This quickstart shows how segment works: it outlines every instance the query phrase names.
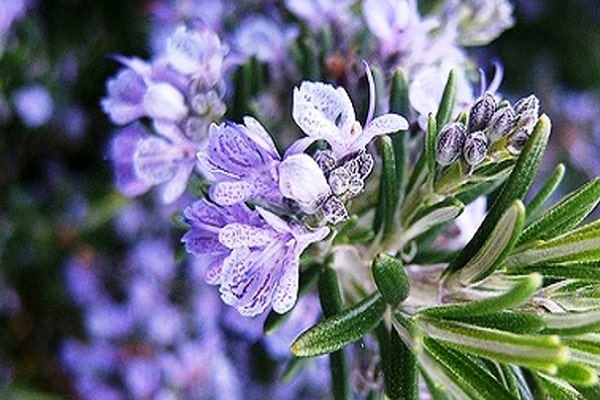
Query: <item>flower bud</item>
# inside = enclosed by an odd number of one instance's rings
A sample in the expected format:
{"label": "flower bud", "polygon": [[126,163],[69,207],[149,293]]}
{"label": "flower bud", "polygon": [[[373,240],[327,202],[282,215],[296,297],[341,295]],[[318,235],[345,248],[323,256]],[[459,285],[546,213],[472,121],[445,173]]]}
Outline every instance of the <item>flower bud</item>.
{"label": "flower bud", "polygon": [[442,165],[448,165],[456,161],[459,157],[462,151],[466,136],[465,127],[461,122],[456,122],[445,125],[439,133],[436,139],[436,152],[435,156],[438,163]]}
{"label": "flower bud", "polygon": [[333,169],[328,177],[328,183],[330,187],[333,194],[337,196],[343,195],[349,188],[350,181],[351,175],[344,166]]}
{"label": "flower bud", "polygon": [[488,124],[486,131],[490,142],[494,142],[509,134],[511,130],[515,127],[517,118],[513,108],[509,105],[496,110]]}
{"label": "flower bud", "polygon": [[330,196],[323,204],[321,208],[325,220],[334,225],[339,223],[345,220],[349,217],[348,213],[344,205],[340,199],[334,196]]}
{"label": "flower bud", "polygon": [[507,151],[512,155],[516,155],[520,154],[526,143],[529,138],[529,131],[525,128],[522,127],[515,131],[510,137],[506,146]]}
{"label": "flower bud", "polygon": [[515,103],[514,108],[518,118],[518,122],[517,123],[520,128],[524,128],[527,132],[527,135],[531,133],[537,121],[539,112],[539,100],[534,94],[529,96],[521,99]]}
{"label": "flower bud", "polygon": [[487,137],[483,131],[477,131],[470,134],[466,139],[464,143],[463,150],[463,158],[469,165],[474,166],[478,164],[483,161],[487,154],[488,142]]}
{"label": "flower bud", "polygon": [[468,132],[472,132],[484,130],[494,114],[497,105],[495,97],[491,93],[487,92],[478,98],[470,109],[468,120]]}

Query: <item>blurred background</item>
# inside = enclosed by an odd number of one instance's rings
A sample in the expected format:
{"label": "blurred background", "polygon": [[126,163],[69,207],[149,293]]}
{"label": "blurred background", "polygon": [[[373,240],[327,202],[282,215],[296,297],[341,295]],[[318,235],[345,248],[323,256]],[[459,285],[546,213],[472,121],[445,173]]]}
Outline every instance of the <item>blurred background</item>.
{"label": "blurred background", "polygon": [[[151,37],[162,26],[159,11],[175,4],[167,1],[0,0],[0,389],[0,398],[236,398],[236,387],[250,399],[256,393],[283,394],[272,385],[290,340],[261,338],[262,320],[244,325],[221,306],[216,289],[205,285],[183,253],[179,242],[183,229],[170,218],[177,205],[157,212],[152,195],[130,200],[115,192],[107,153],[114,127],[100,109],[100,99],[106,95],[106,81],[121,68],[111,56],[120,54],[148,59],[152,53]],[[567,175],[561,190],[568,191],[600,172],[600,4],[597,0],[522,0],[514,2],[516,24],[488,46],[471,49],[470,55],[484,64],[499,59],[506,70],[501,92],[520,97],[534,92],[541,98],[541,110],[550,115],[555,128],[541,173],[550,173],[558,161],[567,164]],[[328,383],[308,370],[307,380],[292,383],[296,398],[320,398]],[[309,299],[302,307],[305,316],[318,309]],[[226,338],[214,336],[215,332],[227,332]],[[137,293],[135,301],[124,293]],[[152,385],[172,388],[165,391]]]}

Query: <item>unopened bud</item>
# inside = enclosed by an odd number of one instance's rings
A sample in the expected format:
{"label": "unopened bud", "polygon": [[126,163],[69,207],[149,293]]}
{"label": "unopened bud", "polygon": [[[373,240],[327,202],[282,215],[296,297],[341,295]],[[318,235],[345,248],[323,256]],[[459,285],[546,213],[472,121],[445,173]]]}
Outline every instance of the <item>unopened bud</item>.
{"label": "unopened bud", "polygon": [[322,210],[324,219],[330,223],[335,225],[349,218],[348,213],[344,205],[340,199],[335,196],[330,196],[323,204],[321,208]]}
{"label": "unopened bud", "polygon": [[539,99],[534,95],[530,95],[518,101],[515,104],[514,108],[517,115],[518,119],[517,123],[520,128],[524,128],[529,135],[531,133],[538,119],[539,113]]}
{"label": "unopened bud", "polygon": [[497,105],[495,97],[491,93],[487,92],[478,98],[470,109],[468,120],[468,132],[472,132],[484,130],[491,119],[496,109]]}
{"label": "unopened bud", "polygon": [[507,151],[512,155],[516,155],[520,154],[526,143],[529,138],[529,133],[527,129],[523,128],[520,128],[514,132],[510,137],[506,146]]}
{"label": "unopened bud", "polygon": [[517,117],[514,111],[510,105],[505,106],[496,110],[491,119],[488,125],[486,130],[488,137],[491,142],[494,142],[509,134],[511,130],[515,127]]}
{"label": "unopened bud", "polygon": [[344,194],[348,190],[351,176],[344,166],[333,169],[328,177],[328,183],[330,187],[333,194],[340,196]]}
{"label": "unopened bud", "polygon": [[467,164],[474,166],[478,164],[483,161],[487,154],[488,144],[487,137],[483,131],[477,131],[470,134],[466,139],[463,148],[463,157]]}
{"label": "unopened bud", "polygon": [[459,122],[456,122],[445,125],[439,133],[436,139],[436,152],[435,156],[438,163],[442,165],[448,165],[456,161],[460,157],[466,136],[466,130],[464,125]]}
{"label": "unopened bud", "polygon": [[336,161],[331,150],[325,149],[316,151],[313,157],[317,164],[326,176],[334,169],[336,165]]}

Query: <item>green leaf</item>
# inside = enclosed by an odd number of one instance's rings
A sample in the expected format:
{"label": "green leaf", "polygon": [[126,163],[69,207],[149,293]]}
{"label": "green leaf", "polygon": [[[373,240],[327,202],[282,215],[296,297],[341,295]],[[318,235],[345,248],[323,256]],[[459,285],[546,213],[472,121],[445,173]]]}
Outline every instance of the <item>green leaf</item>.
{"label": "green leaf", "polygon": [[575,335],[587,333],[593,333],[600,329],[600,309],[591,309],[593,310],[579,312],[549,313],[545,313],[541,315],[546,325],[545,333],[565,335]]}
{"label": "green leaf", "polygon": [[385,136],[378,139],[379,149],[379,153],[382,159],[380,180],[379,187],[379,199],[374,222],[374,229],[377,233],[383,225],[383,238],[387,237],[394,229],[397,222],[395,218],[400,193],[398,185],[394,150],[391,138]]}
{"label": "green leaf", "polygon": [[550,209],[539,218],[533,222],[524,230],[519,239],[518,245],[534,240],[546,240],[567,232],[578,225],[593,210],[600,200],[600,176],[567,196],[561,201]]}
{"label": "green leaf", "polygon": [[[321,273],[318,284],[320,301],[325,317],[332,317],[342,311],[343,305],[339,284],[336,272],[330,268],[324,268]],[[343,350],[338,350],[329,354],[329,361],[332,384],[332,392],[334,400],[344,400],[348,398],[349,388],[347,366]]]}
{"label": "green leaf", "polygon": [[318,323],[301,334],[292,344],[290,348],[293,354],[299,357],[310,357],[317,356],[333,352],[341,349],[350,343],[358,340],[366,334],[374,329],[381,320],[387,306],[379,292],[375,292],[360,302],[338,314],[323,321]]}
{"label": "green leaf", "polygon": [[503,311],[488,314],[456,317],[447,317],[450,319],[477,326],[504,331],[520,334],[530,334],[538,332],[544,328],[545,324],[543,319],[535,313],[525,312]]}
{"label": "green leaf", "polygon": [[[564,343],[569,346],[571,357],[570,355],[571,360],[588,365],[600,370],[600,340],[597,336],[595,341],[589,337],[581,336],[573,339],[567,338],[564,339]],[[590,337],[594,339],[594,336]]]}
{"label": "green leaf", "polygon": [[456,104],[457,98],[457,90],[456,75],[454,71],[455,70],[451,70],[448,76],[443,92],[442,96],[437,113],[435,119],[437,129],[441,129],[442,127],[450,121],[452,114]]}
{"label": "green leaf", "polygon": [[475,301],[470,301],[463,304],[456,304],[433,307],[421,311],[420,314],[428,317],[447,318],[470,317],[495,313],[518,306],[530,299],[542,285],[542,276],[534,272],[534,274],[519,278],[514,285],[509,290],[502,294]]}
{"label": "green leaf", "polygon": [[430,184],[433,186],[433,181],[435,177],[436,173],[436,164],[435,145],[438,127],[434,118],[430,113],[428,119],[425,142],[425,156],[427,164],[428,175]]}
{"label": "green leaf", "polygon": [[507,271],[507,273],[520,275],[537,272],[548,278],[569,279],[574,279],[588,281],[600,281],[600,261],[595,261],[593,262],[576,262],[554,263],[546,263],[534,265],[529,265],[513,268]]}
{"label": "green leaf", "polygon": [[547,376],[540,376],[537,381],[540,387],[544,392],[542,397],[536,397],[536,398],[552,400],[589,400],[584,397],[574,388],[567,383],[558,379]]}
{"label": "green leaf", "polygon": [[514,202],[524,197],[536,173],[546,147],[550,135],[551,125],[550,119],[546,115],[542,115],[539,119],[512,172],[490,209],[484,220],[473,237],[450,264],[444,273],[448,274],[463,268],[480,249],[495,228],[502,215]]}
{"label": "green leaf", "polygon": [[557,372],[553,376],[568,382],[572,384],[587,387],[592,386],[598,383],[598,374],[593,368],[576,362],[569,362],[559,366]]}
{"label": "green leaf", "polygon": [[[391,237],[389,242],[394,242],[396,238],[398,242],[404,244],[435,227],[455,219],[462,213],[464,206],[461,202],[454,198],[450,197],[431,205],[424,205],[412,219],[408,228],[403,231],[397,229],[398,238]],[[392,244],[390,248],[396,248]]]}
{"label": "green leaf", "polygon": [[505,264],[507,268],[515,268],[535,265],[547,263],[563,263],[567,262],[576,263],[585,263],[590,262],[594,263],[600,261],[600,220],[599,220],[547,241],[541,241],[536,243],[530,247],[512,254],[506,259]]}
{"label": "green leaf", "polygon": [[427,318],[420,318],[416,322],[426,335],[443,342],[452,347],[465,352],[502,363],[518,365],[550,373],[556,373],[559,365],[565,363],[569,356],[568,348],[560,343],[559,337],[552,335],[522,335],[464,324],[459,322],[435,320]]}
{"label": "green leaf", "polygon": [[487,239],[459,271],[454,274],[448,275],[446,279],[449,286],[456,284],[456,280],[460,284],[465,286],[483,280],[495,271],[498,266],[503,262],[514,247],[517,241],[523,227],[525,218],[525,209],[521,201],[515,200],[514,202],[499,219],[497,224],[489,235]]}
{"label": "green leaf", "polygon": [[384,253],[380,253],[374,260],[372,266],[372,272],[374,280],[385,301],[393,307],[397,306],[408,296],[410,287],[401,261],[394,257]]}
{"label": "green leaf", "polygon": [[426,351],[440,366],[447,380],[451,381],[459,388],[465,397],[459,398],[480,399],[489,399],[502,400],[500,399],[512,400],[516,399],[490,372],[479,364],[473,361],[472,358],[448,347],[437,341],[429,338],[425,338],[423,344]]}
{"label": "green leaf", "polygon": [[408,347],[401,339],[395,329],[389,330],[382,321],[377,328],[376,332],[379,345],[379,354],[381,358],[381,364],[383,372],[385,393],[391,400],[418,400],[418,371],[416,359]]}
{"label": "green leaf", "polygon": [[564,177],[565,167],[563,163],[557,165],[553,173],[546,181],[542,187],[530,201],[526,207],[527,211],[526,220],[526,224],[528,224],[538,216],[541,211],[544,204],[554,192]]}

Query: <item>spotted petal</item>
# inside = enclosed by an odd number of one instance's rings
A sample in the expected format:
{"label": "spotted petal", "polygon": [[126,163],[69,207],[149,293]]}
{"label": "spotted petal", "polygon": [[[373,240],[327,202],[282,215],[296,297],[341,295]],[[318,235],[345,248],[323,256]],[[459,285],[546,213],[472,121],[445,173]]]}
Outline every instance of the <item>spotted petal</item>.
{"label": "spotted petal", "polygon": [[390,113],[388,114],[382,115],[375,118],[365,127],[362,133],[355,141],[352,146],[354,150],[359,150],[363,148],[376,136],[382,135],[408,129],[409,125],[407,120],[403,117],[397,114]]}
{"label": "spotted petal", "polygon": [[299,271],[298,258],[293,259],[288,259],[288,260],[284,267],[284,272],[273,292],[272,302],[273,310],[278,313],[282,314],[290,310],[294,305],[297,299],[299,278]]}
{"label": "spotted petal", "polygon": [[177,161],[181,156],[181,151],[173,146],[169,142],[157,137],[149,137],[138,140],[133,157],[133,161],[136,173],[146,183],[152,185],[162,183],[172,178],[177,172]]}
{"label": "spotted petal", "polygon": [[278,239],[278,235],[272,229],[265,229],[249,225],[238,223],[231,223],[222,228],[219,234],[219,242],[228,248],[233,249],[240,247],[246,247],[250,248],[255,247],[265,247]]}

